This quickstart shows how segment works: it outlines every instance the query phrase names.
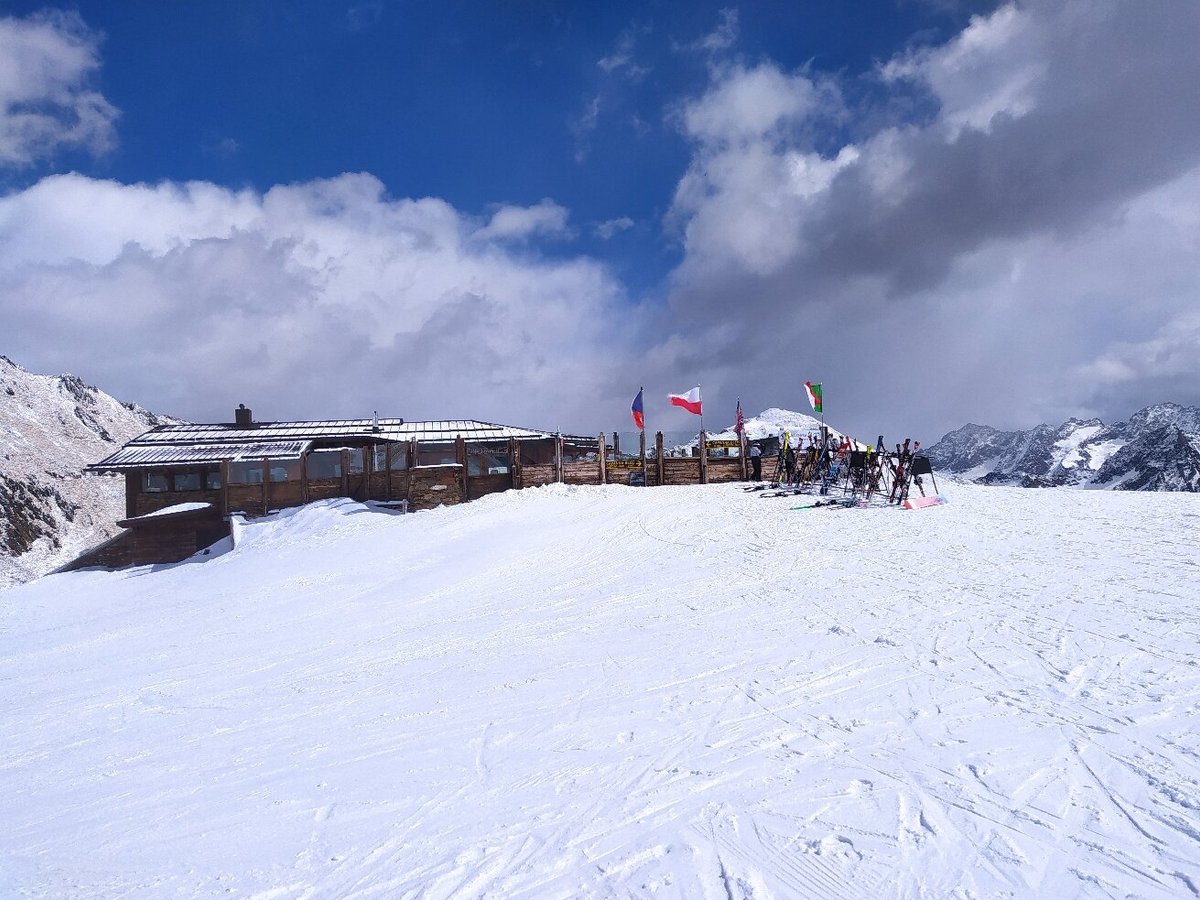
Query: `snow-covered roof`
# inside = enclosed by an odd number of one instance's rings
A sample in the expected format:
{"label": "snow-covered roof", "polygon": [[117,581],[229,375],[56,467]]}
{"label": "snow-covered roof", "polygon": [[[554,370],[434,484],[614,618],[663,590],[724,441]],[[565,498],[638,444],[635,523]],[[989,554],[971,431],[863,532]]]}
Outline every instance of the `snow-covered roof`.
{"label": "snow-covered roof", "polygon": [[224,460],[294,458],[310,449],[317,442],[361,440],[406,442],[415,439],[423,444],[450,443],[460,436],[469,443],[546,438],[553,436],[547,432],[470,420],[445,420],[407,423],[402,419],[355,419],[311,422],[263,422],[247,428],[231,424],[170,424],[157,427],[128,442],[123,448],[87,468],[93,472],[217,463]]}
{"label": "snow-covered roof", "polygon": [[139,443],[140,439],[136,439],[103,460],[87,467],[91,471],[111,471],[152,466],[159,467],[172,467],[203,464],[214,464],[225,461],[296,458],[311,447],[312,441],[293,441],[181,445],[154,443]]}

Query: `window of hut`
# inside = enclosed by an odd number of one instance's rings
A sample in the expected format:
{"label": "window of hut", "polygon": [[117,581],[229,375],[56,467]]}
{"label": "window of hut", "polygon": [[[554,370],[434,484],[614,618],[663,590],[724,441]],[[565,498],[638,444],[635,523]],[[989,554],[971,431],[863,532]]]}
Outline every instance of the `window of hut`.
{"label": "window of hut", "polygon": [[468,474],[474,476],[507,474],[509,470],[507,448],[500,450],[494,448],[480,447],[468,448]]}
{"label": "window of hut", "polygon": [[176,473],[174,477],[174,489],[177,491],[198,491],[202,489],[202,481],[200,473],[192,473]]}
{"label": "window of hut", "polygon": [[222,488],[221,475],[219,471],[209,471],[205,476],[207,490],[219,490]]}
{"label": "window of hut", "polygon": [[395,470],[403,470],[407,468],[407,446],[399,443],[395,443],[387,445],[375,445],[373,451],[373,472],[384,472],[389,468],[388,457],[388,448],[391,447],[391,454],[390,469]]}
{"label": "window of hut", "polygon": [[419,447],[418,465],[452,465],[458,462],[455,447],[451,445],[437,446],[437,445]]}
{"label": "window of hut", "polygon": [[348,474],[357,475],[364,473],[364,452],[362,448],[351,448],[347,450],[347,468]]}
{"label": "window of hut", "polygon": [[146,493],[166,492],[170,490],[170,483],[168,475],[164,473],[157,473],[149,472],[144,474],[143,489]]}
{"label": "window of hut", "polygon": [[301,463],[298,459],[272,460],[270,467],[270,481],[275,482],[301,481]]}
{"label": "window of hut", "polygon": [[341,478],[341,450],[317,450],[312,452],[306,457],[307,474],[310,479]]}
{"label": "window of hut", "polygon": [[230,484],[262,484],[264,475],[262,462],[231,462],[229,468],[229,478]]}
{"label": "window of hut", "polygon": [[562,453],[564,462],[593,461],[598,460],[598,442],[584,443],[574,443],[564,441]]}

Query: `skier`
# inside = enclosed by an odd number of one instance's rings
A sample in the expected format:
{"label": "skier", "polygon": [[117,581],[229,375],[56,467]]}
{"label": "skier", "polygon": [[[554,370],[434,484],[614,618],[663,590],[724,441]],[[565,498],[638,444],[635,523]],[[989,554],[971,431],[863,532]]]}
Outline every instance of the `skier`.
{"label": "skier", "polygon": [[752,477],[754,481],[761,481],[761,447],[757,444],[752,444],[749,453],[752,469]]}

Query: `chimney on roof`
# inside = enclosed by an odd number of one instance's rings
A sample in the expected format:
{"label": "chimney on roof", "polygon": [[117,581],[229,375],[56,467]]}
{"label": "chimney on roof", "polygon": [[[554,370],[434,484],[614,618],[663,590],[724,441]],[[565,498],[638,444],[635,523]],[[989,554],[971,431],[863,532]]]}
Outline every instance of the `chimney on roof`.
{"label": "chimney on roof", "polygon": [[252,416],[252,411],[243,404],[240,404],[235,411],[235,423],[238,428],[248,429],[253,427]]}

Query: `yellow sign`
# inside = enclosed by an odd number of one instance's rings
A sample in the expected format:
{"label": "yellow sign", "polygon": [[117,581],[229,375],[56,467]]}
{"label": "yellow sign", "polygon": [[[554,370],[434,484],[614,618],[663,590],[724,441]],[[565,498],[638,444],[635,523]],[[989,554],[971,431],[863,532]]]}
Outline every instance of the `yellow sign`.
{"label": "yellow sign", "polygon": [[643,469],[643,461],[638,458],[626,458],[624,459],[610,459],[605,462],[608,469]]}

